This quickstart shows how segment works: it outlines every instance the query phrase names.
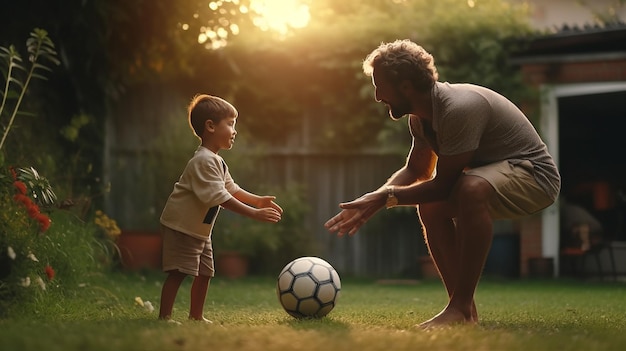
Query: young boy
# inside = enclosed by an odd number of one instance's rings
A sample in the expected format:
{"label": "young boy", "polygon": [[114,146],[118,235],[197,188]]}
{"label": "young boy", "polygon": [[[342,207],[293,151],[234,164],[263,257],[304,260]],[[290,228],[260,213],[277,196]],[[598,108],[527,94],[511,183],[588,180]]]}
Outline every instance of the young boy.
{"label": "young boy", "polygon": [[261,196],[250,193],[241,188],[234,182],[224,161],[218,154],[220,150],[232,148],[237,133],[235,129],[238,112],[230,103],[218,97],[202,94],[194,97],[188,108],[189,123],[195,135],[201,139],[201,144],[187,164],[166,203],[160,219],[163,235],[163,270],[168,274],[161,291],[160,319],[170,320],[176,295],[183,280],[189,275],[194,276],[191,291],[189,319],[208,322],[203,315],[203,308],[210,280],[214,275],[214,267],[211,234],[220,206],[237,213],[261,221],[275,223],[280,220],[283,210],[274,202],[275,196]]}

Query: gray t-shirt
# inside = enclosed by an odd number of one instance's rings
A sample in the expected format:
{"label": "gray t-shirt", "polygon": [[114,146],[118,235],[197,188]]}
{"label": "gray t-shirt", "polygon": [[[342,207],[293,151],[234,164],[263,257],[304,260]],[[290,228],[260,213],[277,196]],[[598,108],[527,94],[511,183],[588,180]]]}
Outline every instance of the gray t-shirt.
{"label": "gray t-shirt", "polygon": [[433,110],[432,128],[428,125],[422,125],[417,116],[409,116],[410,127],[414,136],[429,144],[437,155],[454,155],[474,150],[474,156],[469,166],[473,168],[506,160],[516,165],[527,159],[532,163],[534,176],[538,183],[551,198],[556,199],[560,189],[560,175],[552,157],[548,152],[546,146],[533,126],[521,110],[505,97],[487,88],[470,84],[455,84],[436,82],[432,90]]}
{"label": "gray t-shirt", "polygon": [[161,224],[180,232],[202,239],[209,239],[221,204],[229,200],[240,188],[233,180],[223,159],[219,155],[200,145],[193,156],[188,162],[179,180],[175,183],[174,188],[167,201],[160,218]]}

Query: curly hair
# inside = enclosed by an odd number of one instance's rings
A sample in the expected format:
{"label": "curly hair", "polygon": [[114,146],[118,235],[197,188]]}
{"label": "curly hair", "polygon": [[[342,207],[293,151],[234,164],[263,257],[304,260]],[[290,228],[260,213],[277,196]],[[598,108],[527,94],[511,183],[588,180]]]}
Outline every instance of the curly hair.
{"label": "curly hair", "polygon": [[379,68],[383,69],[389,79],[394,83],[399,83],[403,80],[409,80],[418,91],[427,91],[431,89],[434,84],[438,79],[438,73],[434,63],[434,58],[422,47],[407,39],[387,43],[383,43],[366,57],[363,63],[363,71],[368,76],[372,75],[374,68]]}
{"label": "curly hair", "polygon": [[238,112],[234,106],[225,100],[215,96],[204,94],[198,94],[193,98],[188,107],[188,116],[189,124],[197,137],[201,138],[204,130],[206,121],[210,119],[217,124],[223,119],[230,117],[238,117]]}

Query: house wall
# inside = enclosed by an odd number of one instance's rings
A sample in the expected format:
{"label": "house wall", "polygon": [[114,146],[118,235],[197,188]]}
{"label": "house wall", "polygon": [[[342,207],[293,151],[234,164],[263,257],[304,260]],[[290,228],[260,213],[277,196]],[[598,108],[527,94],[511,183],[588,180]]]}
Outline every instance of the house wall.
{"label": "house wall", "polygon": [[510,2],[518,4],[522,3],[527,4],[530,8],[530,22],[533,27],[539,29],[549,29],[562,28],[564,25],[584,27],[582,26],[595,23],[594,14],[593,12],[608,13],[612,6],[616,16],[622,19],[626,19],[626,6],[616,7],[617,0],[598,0],[588,1],[584,1],[570,0],[509,0]]}
{"label": "house wall", "polygon": [[612,60],[608,59],[561,63],[544,63],[524,64],[521,69],[526,82],[534,86],[540,86],[544,84],[562,84],[588,82],[597,82],[622,81],[626,80],[626,58],[617,58]]}
{"label": "house wall", "polygon": [[[521,70],[526,81],[531,85],[543,88],[544,95],[542,101],[546,99],[554,87],[568,87],[586,85],[599,85],[614,82],[620,84],[626,81],[626,58],[608,56],[603,59],[572,59],[556,62],[531,63],[523,64]],[[542,234],[541,228],[537,226],[537,221],[530,218],[523,224],[520,264],[522,268],[521,276],[532,275],[533,263],[545,256],[545,249],[541,244],[545,239],[546,232]],[[597,273],[593,262],[589,259],[585,268],[589,273]],[[555,269],[558,273],[560,264],[557,257],[552,257],[555,262]],[[546,113],[542,118],[553,118],[559,120],[558,111],[556,111],[557,117]],[[608,257],[603,257],[604,267],[608,267]],[[579,94],[585,94],[585,88],[580,88]],[[621,267],[618,260],[617,270],[621,272]],[[588,94],[593,93],[588,90]],[[556,157],[558,158],[558,151]]]}
{"label": "house wall", "polygon": [[[570,57],[569,62],[549,62],[526,63],[522,65],[521,70],[525,80],[528,84],[537,87],[548,87],[552,85],[592,82],[622,81],[626,80],[626,60],[618,57],[597,59],[590,56],[585,59],[573,60]],[[626,19],[626,6],[616,6],[617,2],[613,0],[604,0],[584,1],[566,0],[508,0],[517,4],[523,3],[530,7],[530,24],[535,28],[541,30],[556,31],[566,27],[582,29],[597,23],[595,15],[599,13],[606,15],[613,11],[614,16],[623,20]],[[540,274],[547,273],[535,271],[550,266],[553,262],[545,262],[550,258],[546,258],[543,245],[542,219],[539,215],[524,219],[520,224],[520,276],[526,276]],[[557,260],[555,267],[558,269],[558,258],[552,258]]]}

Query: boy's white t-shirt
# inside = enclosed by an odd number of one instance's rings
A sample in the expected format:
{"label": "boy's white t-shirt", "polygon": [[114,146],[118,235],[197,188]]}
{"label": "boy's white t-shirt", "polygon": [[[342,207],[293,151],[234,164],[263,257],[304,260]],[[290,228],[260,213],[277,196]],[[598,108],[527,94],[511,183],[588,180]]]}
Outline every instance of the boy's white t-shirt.
{"label": "boy's white t-shirt", "polygon": [[178,231],[200,239],[209,239],[221,204],[231,199],[233,194],[240,190],[239,186],[234,182],[222,157],[200,145],[188,162],[167,201],[160,218],[161,224]]}

